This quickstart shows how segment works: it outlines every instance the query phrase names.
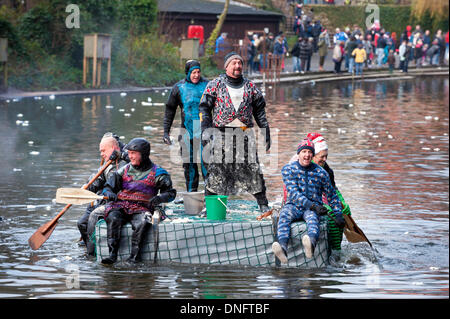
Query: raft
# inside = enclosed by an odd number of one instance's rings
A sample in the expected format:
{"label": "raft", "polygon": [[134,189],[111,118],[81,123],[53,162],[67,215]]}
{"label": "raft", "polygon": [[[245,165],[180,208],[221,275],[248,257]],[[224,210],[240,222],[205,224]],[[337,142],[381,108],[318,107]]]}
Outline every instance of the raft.
{"label": "raft", "polygon": [[[249,207],[237,201],[231,201],[229,205],[226,220],[220,221],[209,220],[203,217],[184,214],[183,205],[170,204],[165,207],[168,218],[156,225],[149,224],[141,252],[141,259],[145,262],[161,262],[191,264],[226,265],[235,265],[271,267],[281,265],[273,253],[271,247],[274,240],[273,223],[272,217],[259,221],[255,219],[260,213],[257,208]],[[306,224],[302,221],[293,223],[291,227],[291,237],[288,249],[288,267],[305,268],[305,269],[325,267],[328,263],[328,259],[330,255],[327,232],[327,218],[321,218],[320,227],[320,236],[312,259],[307,259],[304,252],[301,238],[306,232]],[[101,220],[97,223],[95,232],[96,258],[98,262],[110,255],[107,243],[107,229],[105,220]],[[125,224],[122,229],[118,261],[125,260],[129,257],[131,250],[131,239],[132,231],[131,224]]]}

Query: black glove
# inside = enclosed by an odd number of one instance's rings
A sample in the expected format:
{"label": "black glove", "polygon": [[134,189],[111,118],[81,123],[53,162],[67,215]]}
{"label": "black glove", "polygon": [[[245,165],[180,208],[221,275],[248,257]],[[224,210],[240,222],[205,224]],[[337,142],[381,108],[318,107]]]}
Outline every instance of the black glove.
{"label": "black glove", "polygon": [[152,197],[149,201],[149,206],[154,209],[157,206],[162,203],[162,201],[160,197],[159,196],[156,196]]}
{"label": "black glove", "polygon": [[168,145],[171,145],[172,143],[170,137],[171,136],[167,133],[164,133],[163,140],[164,143]]}
{"label": "black glove", "polygon": [[118,199],[117,194],[114,193],[110,191],[105,191],[104,194],[104,196],[106,196],[109,202],[110,201],[117,201]]}
{"label": "black glove", "polygon": [[325,206],[321,205],[312,204],[311,206],[311,210],[313,210],[320,216],[326,215],[328,214],[328,210]]}
{"label": "black glove", "polygon": [[110,154],[109,160],[115,161],[120,158],[121,158],[121,153],[119,151],[115,150],[114,150],[111,155]]}
{"label": "black glove", "polygon": [[345,220],[342,215],[343,214],[340,214],[335,216],[335,222],[338,227],[342,229],[343,227],[344,229],[345,224]]}
{"label": "black glove", "polygon": [[266,136],[265,141],[266,147],[266,151],[270,151],[269,150],[271,146],[271,143],[270,130],[268,126],[266,129]]}

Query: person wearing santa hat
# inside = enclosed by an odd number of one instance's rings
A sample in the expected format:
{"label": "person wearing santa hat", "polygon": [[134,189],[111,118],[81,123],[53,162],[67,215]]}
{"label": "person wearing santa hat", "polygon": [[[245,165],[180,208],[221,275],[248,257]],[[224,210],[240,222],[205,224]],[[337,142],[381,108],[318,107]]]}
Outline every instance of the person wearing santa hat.
{"label": "person wearing santa hat", "polygon": [[302,242],[305,254],[307,258],[311,258],[314,254],[314,250],[319,237],[320,227],[319,229],[320,216],[327,214],[328,210],[323,205],[322,193],[324,194],[329,204],[332,209],[339,226],[343,227],[345,222],[342,216],[342,207],[335,191],[331,184],[329,176],[320,166],[312,162],[315,151],[313,142],[309,139],[303,139],[297,148],[297,161],[285,165],[281,171],[283,180],[287,191],[287,197],[286,202],[280,212],[278,221],[277,234],[277,240],[272,245],[272,250],[277,258],[284,264],[288,262],[287,254],[287,250],[292,222],[303,220],[306,222],[306,227],[307,233],[302,238]]}
{"label": "person wearing santa hat", "polygon": [[[315,152],[315,154],[313,158],[313,162],[317,164],[323,168],[328,174],[330,178],[331,183],[337,194],[341,202],[343,214],[351,216],[350,206],[346,203],[342,195],[336,185],[335,180],[334,173],[327,163],[328,151],[328,146],[326,141],[323,136],[319,133],[308,133],[307,137],[313,141]],[[335,222],[330,218],[328,218],[328,236],[329,244],[332,250],[337,251],[341,251],[341,244],[343,236],[343,228],[337,226]],[[324,204],[328,204],[325,197],[324,199]]]}

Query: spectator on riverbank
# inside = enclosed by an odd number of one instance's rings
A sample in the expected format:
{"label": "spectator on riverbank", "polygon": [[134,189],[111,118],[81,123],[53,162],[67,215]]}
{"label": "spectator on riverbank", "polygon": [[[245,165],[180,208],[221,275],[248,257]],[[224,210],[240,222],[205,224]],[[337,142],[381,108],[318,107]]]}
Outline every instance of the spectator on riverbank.
{"label": "spectator on riverbank", "polygon": [[301,69],[301,73],[304,75],[305,71],[309,71],[308,68],[308,61],[310,61],[311,56],[313,52],[313,47],[312,43],[314,39],[311,38],[307,39],[303,39],[302,43],[300,45],[300,51]]}
{"label": "spectator on riverbank", "polygon": [[301,67],[300,52],[300,47],[303,40],[300,36],[294,46],[290,52],[292,56],[293,70],[293,72],[300,72],[302,71]]}
{"label": "spectator on riverbank", "polygon": [[348,39],[346,33],[340,30],[340,28],[336,28],[335,31],[335,35],[333,37],[333,43],[335,46],[338,45],[338,42],[342,42],[343,40],[344,44],[347,40]]}
{"label": "spectator on riverbank", "polygon": [[411,52],[412,43],[407,41],[408,40],[403,40],[402,44],[399,49],[400,63],[400,70],[401,68],[402,72],[407,73],[408,71],[408,66],[410,58]]}
{"label": "spectator on riverbank", "polygon": [[366,57],[365,65],[367,68],[371,67],[372,62],[374,54],[373,49],[373,47],[370,34],[367,34],[364,40],[362,40],[363,47],[365,50],[367,54],[367,59]]}
{"label": "spectator on riverbank", "polygon": [[228,34],[225,32],[224,32],[216,39],[215,48],[215,53],[218,54],[219,52],[223,52],[225,50],[224,45],[225,47],[225,41],[227,37]]}
{"label": "spectator on riverbank", "polygon": [[364,63],[366,59],[367,55],[362,43],[359,43],[357,47],[352,51],[351,55],[354,56],[355,70],[355,74],[357,75],[361,75],[362,77]]}
{"label": "spectator on riverbank", "polygon": [[352,74],[354,69],[355,63],[355,58],[353,55],[354,50],[357,48],[358,44],[357,44],[355,36],[351,36],[349,41],[346,42],[344,47],[345,51],[345,55],[348,62],[348,72]]}
{"label": "spectator on riverbank", "polygon": [[384,51],[384,49],[387,44],[386,45],[386,40],[384,36],[384,29],[382,29],[377,40],[376,48],[377,62],[377,66],[380,67],[383,65]]}
{"label": "spectator on riverbank", "polygon": [[335,74],[339,74],[341,71],[341,65],[343,58],[344,52],[345,54],[344,47],[344,42],[340,41],[335,45],[333,52],[333,55],[332,59],[334,63],[334,72]]}
{"label": "spectator on riverbank", "polygon": [[387,60],[389,68],[389,72],[392,74],[395,68],[395,59],[394,50],[391,49],[389,52]]}
{"label": "spectator on riverbank", "polygon": [[323,28],[322,27],[322,31],[319,36],[318,43],[319,63],[319,71],[324,71],[323,67],[330,45],[329,35],[328,34],[327,29]]}

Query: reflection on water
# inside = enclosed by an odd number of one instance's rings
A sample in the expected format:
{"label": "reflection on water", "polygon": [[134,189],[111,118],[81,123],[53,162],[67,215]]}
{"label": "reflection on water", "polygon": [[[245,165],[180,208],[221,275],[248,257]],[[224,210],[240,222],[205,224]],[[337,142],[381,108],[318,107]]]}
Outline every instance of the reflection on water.
{"label": "reflection on water", "polygon": [[[271,154],[259,157],[264,166],[269,202],[282,196],[282,182],[279,172],[294,153],[298,143],[309,131],[321,132],[328,141],[330,152],[328,162],[335,172],[337,185],[350,205],[354,218],[376,248],[375,256],[366,243],[350,244],[344,241],[341,262],[317,271],[299,271],[295,269],[283,269],[197,265],[192,266],[143,264],[135,266],[120,264],[112,268],[105,267],[85,258],[84,248],[77,245],[79,235],[76,224],[85,207],[73,207],[62,217],[56,230],[42,248],[33,253],[27,244],[28,238],[36,229],[57,214],[63,206],[52,203],[57,187],[80,187],[100,164],[98,142],[105,131],[114,131],[126,142],[135,137],[147,137],[152,143],[151,158],[170,172],[177,189],[184,192],[184,179],[180,164],[169,161],[169,154],[177,151],[162,143],[164,106],[147,104],[150,98],[153,103],[165,103],[169,92],[165,90],[111,95],[41,97],[0,102],[0,147],[3,151],[0,190],[0,285],[0,298],[245,298],[377,298],[448,297],[448,188],[449,184],[448,155],[448,79],[441,77],[425,77],[408,80],[367,80],[363,82],[315,83],[266,87],[267,112],[274,141]],[[253,201],[253,196],[244,195],[237,197]],[[179,115],[173,126],[179,126]]]}

